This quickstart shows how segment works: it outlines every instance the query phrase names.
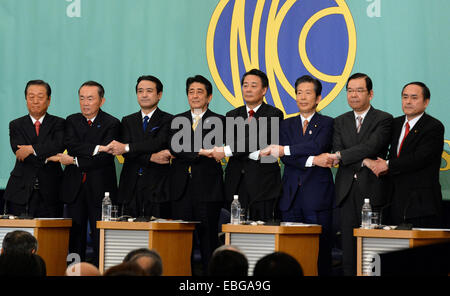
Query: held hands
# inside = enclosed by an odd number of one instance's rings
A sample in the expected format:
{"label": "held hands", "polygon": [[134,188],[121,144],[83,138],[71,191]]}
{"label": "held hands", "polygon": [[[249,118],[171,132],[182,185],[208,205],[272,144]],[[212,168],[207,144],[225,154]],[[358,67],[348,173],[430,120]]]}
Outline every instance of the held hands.
{"label": "held hands", "polygon": [[224,147],[215,147],[211,149],[200,149],[199,154],[199,155],[211,158],[213,158],[218,162],[220,162],[225,156]]}
{"label": "held hands", "polygon": [[330,168],[334,166],[337,159],[334,158],[334,154],[324,153],[321,154],[316,156],[314,156],[313,163],[315,166],[326,167]]}
{"label": "held hands", "polygon": [[33,149],[32,145],[17,145],[18,149],[15,154],[17,159],[22,162],[30,155],[34,153],[34,149]]}
{"label": "held hands", "polygon": [[114,155],[121,155],[125,153],[126,153],[126,144],[124,144],[115,140],[113,140],[106,146],[104,146],[100,145],[98,151],[108,153]]}
{"label": "held hands", "polygon": [[277,144],[272,144],[268,146],[260,151],[260,157],[268,156],[270,155],[276,158],[282,157],[285,155],[284,152],[284,146],[276,145]]}
{"label": "held hands", "polygon": [[[71,156],[67,154],[60,153],[56,155],[59,159],[59,162],[62,164],[67,166],[68,165],[74,164],[74,157]],[[56,157],[55,156],[51,156],[54,157]]]}
{"label": "held hands", "polygon": [[378,177],[387,173],[389,168],[386,162],[387,161],[383,159],[378,157],[376,160],[369,159],[367,158],[363,160],[363,165],[367,167]]}
{"label": "held hands", "polygon": [[150,158],[150,162],[154,162],[160,164],[169,164],[171,160],[171,159],[176,158],[170,153],[171,152],[167,149],[154,153],[153,153]]}

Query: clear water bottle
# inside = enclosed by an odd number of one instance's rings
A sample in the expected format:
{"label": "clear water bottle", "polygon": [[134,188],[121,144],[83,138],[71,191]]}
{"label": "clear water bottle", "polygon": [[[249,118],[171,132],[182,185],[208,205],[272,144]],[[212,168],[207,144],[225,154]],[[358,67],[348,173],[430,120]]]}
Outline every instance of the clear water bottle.
{"label": "clear water bottle", "polygon": [[371,225],[372,208],[371,207],[370,203],[370,199],[366,198],[365,200],[364,198],[364,203],[362,207],[362,216],[361,214],[362,220],[361,227],[367,229],[369,229]]}
{"label": "clear water bottle", "polygon": [[232,203],[231,204],[231,224],[240,224],[240,217],[241,207],[240,203],[238,199],[238,195],[234,195],[234,198]]}
{"label": "clear water bottle", "polygon": [[102,202],[102,221],[110,221],[111,219],[111,212],[112,204],[111,200],[109,196],[109,192],[105,192],[105,196]]}

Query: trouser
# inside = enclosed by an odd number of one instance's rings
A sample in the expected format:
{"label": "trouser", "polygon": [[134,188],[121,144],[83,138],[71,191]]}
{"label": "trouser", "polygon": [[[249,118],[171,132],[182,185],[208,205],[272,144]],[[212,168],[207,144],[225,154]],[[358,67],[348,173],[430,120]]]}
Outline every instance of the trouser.
{"label": "trouser", "polygon": [[319,211],[304,209],[297,203],[293,202],[289,210],[281,212],[282,221],[289,222],[300,222],[308,224],[319,224],[322,228],[322,232],[319,237],[318,273],[319,276],[327,276],[331,274],[332,250],[333,235],[332,230],[332,210],[330,209]]}
{"label": "trouser", "polygon": [[96,226],[96,221],[101,220],[101,203],[92,196],[91,191],[87,183],[83,183],[77,196],[74,202],[67,205],[67,211],[68,215],[72,220],[72,226],[70,231],[69,246],[69,253],[75,253],[79,254],[81,261],[86,261],[87,228],[88,221],[91,229],[94,254],[93,263],[97,265],[98,263],[99,249],[99,231]]}
{"label": "trouser", "polygon": [[199,221],[200,223],[196,225],[193,236],[193,250],[194,252],[195,239],[197,236],[200,249],[203,275],[207,275],[209,261],[213,252],[218,246],[218,226],[220,213],[223,202],[213,202],[199,201],[196,197],[193,189],[190,183],[189,183],[186,191],[180,199],[172,202],[172,215],[174,219],[179,219],[187,221]]}
{"label": "trouser", "polygon": [[39,189],[34,189],[29,199],[28,203],[24,205],[15,203],[12,201],[7,201],[7,214],[11,214],[17,216],[27,216],[35,218],[57,218],[62,217],[62,213],[63,207],[62,203],[57,202],[53,204],[47,203],[43,197]]}

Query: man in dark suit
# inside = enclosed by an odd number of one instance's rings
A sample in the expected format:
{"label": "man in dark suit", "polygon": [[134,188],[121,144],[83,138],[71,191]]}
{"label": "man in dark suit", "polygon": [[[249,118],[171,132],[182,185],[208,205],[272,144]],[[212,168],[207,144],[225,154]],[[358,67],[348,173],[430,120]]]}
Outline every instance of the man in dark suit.
{"label": "man in dark suit", "polygon": [[108,145],[110,153],[117,155],[123,154],[125,161],[120,176],[118,196],[118,203],[122,205],[123,214],[138,217],[142,220],[146,220],[150,217],[170,218],[170,207],[168,193],[166,189],[171,157],[169,146],[169,131],[172,115],[162,111],[157,107],[163,93],[163,85],[157,77],[147,75],[138,78],[136,86],[137,101],[142,110],[124,117],[121,124],[121,142],[113,141]]}
{"label": "man in dark suit", "polygon": [[328,154],[332,149],[333,118],[316,113],[316,108],[321,99],[322,86],[320,81],[308,75],[297,78],[295,84],[297,105],[300,111],[300,115],[286,119],[280,124],[280,145],[272,145],[261,151],[261,155],[271,154],[276,157],[280,156],[284,164],[283,183],[283,193],[279,203],[282,221],[299,222],[322,225],[322,232],[320,236],[318,265],[319,275],[331,275],[331,251],[333,239],[332,230],[332,211],[335,201],[333,176],[330,168],[333,162],[329,159]]}
{"label": "man in dark suit", "polygon": [[175,116],[171,124],[171,153],[175,157],[172,161],[170,176],[170,193],[172,204],[172,218],[199,222],[194,233],[194,241],[198,236],[203,272],[206,274],[210,257],[218,245],[218,224],[220,211],[224,201],[223,190],[223,172],[221,163],[209,157],[209,152],[212,148],[223,144],[224,117],[209,110],[208,105],[212,98],[212,84],[204,77],[200,75],[189,77],[186,82],[186,90],[190,110]]}
{"label": "man in dark suit", "polygon": [[442,215],[442,196],[439,175],[444,137],[444,126],[440,121],[425,113],[426,108],[430,101],[430,92],[427,86],[421,82],[411,82],[404,86],[402,92],[402,109],[405,115],[395,118],[393,122],[393,129],[389,154],[387,161],[380,158],[373,160],[369,159],[365,160],[367,166],[371,168],[375,175],[379,176],[387,173],[389,178],[389,203],[390,213],[388,223],[395,225],[406,223],[416,227],[440,227]]}
{"label": "man in dark suit", "polygon": [[61,163],[65,165],[64,176],[62,187],[62,199],[67,205],[67,214],[72,220],[72,227],[70,233],[69,252],[80,254],[81,261],[85,261],[87,224],[89,220],[89,225],[92,232],[92,238],[94,250],[94,263],[98,264],[99,233],[95,222],[101,219],[101,205],[105,192],[109,192],[114,203],[116,197],[117,185],[114,156],[107,153],[107,144],[114,140],[119,138],[120,128],[119,120],[99,108],[105,103],[103,86],[95,81],[89,81],[82,84],[78,92],[81,112],[67,116],[64,140],[68,154],[60,154]]}
{"label": "man in dark suit", "polygon": [[51,100],[51,89],[48,83],[41,80],[32,80],[27,83],[25,90],[25,96],[29,114],[20,118],[11,121],[9,126],[11,147],[16,156],[16,162],[6,187],[4,197],[9,213],[15,215],[22,215],[34,217],[62,217],[63,206],[59,199],[58,189],[63,173],[57,154],[64,151],[64,119],[48,114],[47,110]]}
{"label": "man in dark suit", "polygon": [[337,205],[340,209],[340,217],[343,257],[343,267],[344,275],[355,275],[356,269],[356,241],[353,236],[353,229],[361,226],[361,211],[364,198],[369,198],[373,209],[379,209],[385,205],[386,199],[383,193],[383,178],[378,178],[362,163],[365,158],[374,158],[386,156],[391,133],[392,115],[372,107],[370,103],[373,97],[372,81],[366,74],[356,73],[349,77],[346,87],[348,104],[353,110],[338,116],[334,122],[333,147],[335,153],[330,156],[339,166],[335,179]]}
{"label": "man in dark suit", "polygon": [[[246,105],[242,106],[230,111],[226,114],[227,120],[245,120],[245,125],[241,126],[236,122],[232,129],[227,127],[227,132],[233,135],[232,140],[227,133],[227,143],[226,147],[215,147],[212,155],[217,161],[225,156],[230,157],[225,172],[225,195],[228,202],[232,201],[234,195],[239,195],[239,200],[248,219],[267,221],[274,219],[276,203],[281,193],[281,176],[280,167],[276,159],[272,156],[260,156],[260,150],[278,141],[279,123],[284,117],[283,112],[277,108],[262,102],[268,88],[268,79],[265,73],[254,68],[244,74],[241,81],[243,95]],[[260,134],[266,134],[266,141],[261,139]],[[241,130],[245,130],[245,134],[241,135]],[[273,126],[277,127],[272,131]],[[275,142],[271,142],[274,137]]]}

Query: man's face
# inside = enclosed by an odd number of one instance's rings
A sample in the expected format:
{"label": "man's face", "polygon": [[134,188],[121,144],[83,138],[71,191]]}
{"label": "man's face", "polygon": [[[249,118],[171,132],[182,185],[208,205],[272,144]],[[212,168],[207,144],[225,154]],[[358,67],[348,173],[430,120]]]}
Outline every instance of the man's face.
{"label": "man's face", "polygon": [[417,116],[424,112],[429,103],[430,100],[424,98],[422,88],[417,85],[412,84],[407,86],[406,86],[402,93],[402,109],[404,113],[408,118],[408,120],[412,119]]}
{"label": "man's face", "polygon": [[81,112],[86,119],[90,119],[98,115],[99,108],[103,105],[105,98],[100,98],[97,86],[82,86],[79,92],[79,100]]}
{"label": "man's face", "polygon": [[143,110],[150,110],[156,107],[160,100],[162,96],[162,90],[159,94],[157,91],[156,83],[152,81],[147,80],[144,80],[140,81],[137,87],[137,99],[140,106]]}
{"label": "man's face", "polygon": [[193,82],[189,87],[187,97],[188,95],[188,102],[192,111],[195,113],[201,113],[205,111],[207,109],[208,105],[212,98],[212,95],[207,96],[207,91],[205,85],[201,83],[197,82]]}
{"label": "man's face", "polygon": [[348,82],[347,91],[347,98],[349,106],[356,112],[362,112],[368,109],[370,105],[370,102],[373,97],[373,90],[369,91],[367,90],[365,78],[356,78],[358,79],[353,79]]}
{"label": "man's face", "polygon": [[301,114],[309,114],[315,111],[317,104],[321,101],[321,96],[316,96],[315,88],[314,87],[314,83],[310,82],[303,82],[298,85],[296,91],[296,102]]}
{"label": "man's face", "polygon": [[47,95],[47,91],[44,85],[30,85],[27,90],[26,97],[27,106],[29,113],[33,118],[38,119],[46,113],[50,103],[51,98]]}
{"label": "man's face", "polygon": [[264,96],[265,95],[267,91],[267,87],[262,87],[262,82],[260,77],[255,75],[247,75],[244,79],[242,86],[242,90],[244,99],[247,104],[256,105],[262,103]]}

